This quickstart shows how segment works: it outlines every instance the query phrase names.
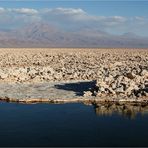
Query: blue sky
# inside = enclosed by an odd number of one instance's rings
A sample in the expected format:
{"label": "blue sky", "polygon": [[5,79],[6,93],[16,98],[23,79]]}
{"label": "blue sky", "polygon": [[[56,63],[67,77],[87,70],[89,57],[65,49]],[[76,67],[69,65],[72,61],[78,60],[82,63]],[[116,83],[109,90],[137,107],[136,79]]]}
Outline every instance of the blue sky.
{"label": "blue sky", "polygon": [[[121,34],[127,32],[134,32],[140,35],[147,36],[148,32],[148,1],[127,1],[129,0],[123,1],[101,1],[93,0],[95,1],[87,0],[88,1],[80,0],[82,1],[76,0],[77,1],[71,0],[61,0],[56,1],[52,0],[33,1],[29,0],[22,0],[18,1],[12,0],[7,1],[2,0],[4,1],[0,1],[0,28],[10,28],[17,27],[20,25],[35,21],[47,21],[53,24],[55,23],[58,27],[60,26],[64,26],[68,23],[70,25],[65,28],[76,28],[75,26],[82,28],[84,26],[88,26],[93,29],[103,30],[115,34]],[[28,15],[28,10],[38,10],[38,13],[32,13],[32,16]],[[51,10],[43,13],[44,8]],[[27,13],[22,13],[22,11],[27,11]],[[13,19],[14,20],[10,20],[10,18]],[[17,22],[15,25],[15,20]],[[77,25],[72,25],[75,23]]]}
{"label": "blue sky", "polygon": [[99,15],[103,15],[107,16],[112,15],[116,15],[133,16],[138,15],[143,16],[147,16],[148,14],[148,1],[113,1],[109,0],[109,1],[89,0],[75,0],[77,1],[72,0],[71,2],[67,0],[60,0],[56,1],[52,0],[41,0],[43,1],[35,0],[31,1],[31,0],[21,1],[9,0],[10,1],[4,0],[6,1],[0,1],[0,7],[13,8],[22,8],[20,7],[33,8],[35,9],[48,8],[64,7],[71,8],[80,8],[92,14]]}

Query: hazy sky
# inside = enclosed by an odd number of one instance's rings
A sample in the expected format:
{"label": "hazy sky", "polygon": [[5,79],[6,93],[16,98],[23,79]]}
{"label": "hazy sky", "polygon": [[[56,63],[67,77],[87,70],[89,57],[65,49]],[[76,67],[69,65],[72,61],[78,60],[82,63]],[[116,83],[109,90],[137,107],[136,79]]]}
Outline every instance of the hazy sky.
{"label": "hazy sky", "polygon": [[0,29],[10,29],[15,28],[32,23],[36,23],[47,22],[58,27],[63,29],[72,30],[84,28],[101,30],[115,34],[122,34],[128,32],[133,32],[140,35],[148,36],[148,1],[132,1],[134,0],[128,1],[129,0],[123,1],[114,1],[108,0],[110,1],[88,0],[60,0],[56,1],[52,0],[42,0],[38,1],[34,0],[8,0],[0,0]]}

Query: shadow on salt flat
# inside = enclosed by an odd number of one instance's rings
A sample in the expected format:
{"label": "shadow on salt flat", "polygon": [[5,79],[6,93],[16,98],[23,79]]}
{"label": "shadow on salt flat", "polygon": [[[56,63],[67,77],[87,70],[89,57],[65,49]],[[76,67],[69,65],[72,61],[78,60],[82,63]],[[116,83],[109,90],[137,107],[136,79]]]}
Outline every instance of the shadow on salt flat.
{"label": "shadow on salt flat", "polygon": [[88,81],[86,82],[82,82],[72,83],[58,84],[53,86],[57,89],[60,89],[68,91],[72,91],[75,92],[76,96],[83,96],[84,92],[84,91],[88,91],[89,89],[94,87],[96,82],[94,81]]}

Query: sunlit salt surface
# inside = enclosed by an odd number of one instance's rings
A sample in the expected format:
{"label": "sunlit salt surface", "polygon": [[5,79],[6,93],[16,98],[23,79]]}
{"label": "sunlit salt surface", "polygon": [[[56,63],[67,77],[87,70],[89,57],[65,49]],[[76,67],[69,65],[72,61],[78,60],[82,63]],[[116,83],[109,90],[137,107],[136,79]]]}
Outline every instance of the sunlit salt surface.
{"label": "sunlit salt surface", "polygon": [[[143,107],[137,108],[132,109],[120,106],[118,107],[112,106],[111,108],[106,106],[98,106],[79,104],[26,104],[8,103],[0,102],[0,146],[148,146],[148,140],[147,142],[148,133],[148,118],[147,109],[143,109]],[[124,109],[124,111],[121,110]]]}

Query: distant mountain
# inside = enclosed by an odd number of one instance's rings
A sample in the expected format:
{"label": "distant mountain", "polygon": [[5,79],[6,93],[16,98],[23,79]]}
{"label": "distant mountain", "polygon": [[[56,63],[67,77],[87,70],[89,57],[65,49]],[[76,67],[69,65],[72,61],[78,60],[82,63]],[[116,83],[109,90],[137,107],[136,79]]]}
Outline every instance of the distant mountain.
{"label": "distant mountain", "polygon": [[51,25],[44,23],[38,24],[40,23],[36,24],[31,24],[19,29],[9,31],[3,30],[0,31],[0,47],[131,47],[136,48],[134,47],[141,48],[147,48],[148,46],[148,38],[141,37],[133,33],[129,32],[122,35],[113,35],[103,31],[101,31],[97,29],[93,30],[88,28],[83,28],[79,30],[73,31],[65,31],[57,28]]}

